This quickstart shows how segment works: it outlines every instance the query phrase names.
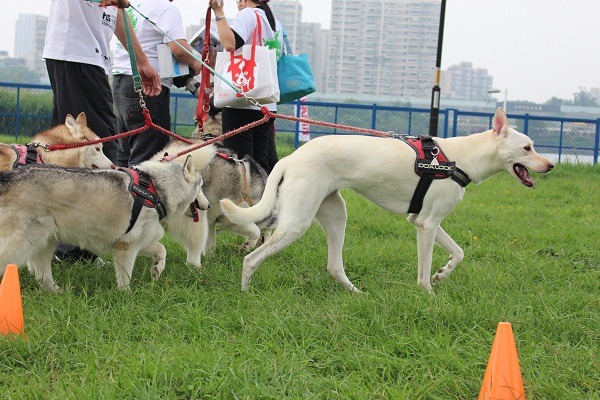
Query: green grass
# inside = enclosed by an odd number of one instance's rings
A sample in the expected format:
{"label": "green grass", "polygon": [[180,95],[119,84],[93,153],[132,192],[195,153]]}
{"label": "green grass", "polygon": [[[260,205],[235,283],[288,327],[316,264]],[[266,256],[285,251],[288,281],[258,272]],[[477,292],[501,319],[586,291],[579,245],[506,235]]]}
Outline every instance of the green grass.
{"label": "green grass", "polygon": [[[204,258],[202,271],[185,265],[185,252],[167,236],[164,240],[169,252],[167,268],[158,282],[151,282],[149,259],[138,258],[130,292],[117,292],[114,271],[110,266],[54,264],[53,273],[64,293],[52,294],[42,291],[25,269],[20,272],[26,339],[0,339],[0,398],[15,399],[283,399],[474,399],[478,395],[498,321],[512,322],[528,399],[600,399],[600,299],[600,254],[598,246],[600,167],[562,165],[547,175],[534,175],[538,188],[529,190],[504,173],[476,186],[469,186],[464,200],[442,225],[465,251],[465,260],[431,295],[417,288],[417,257],[415,229],[401,216],[388,213],[350,191],[344,191],[349,216],[344,257],[349,278],[366,293],[357,296],[347,292],[327,275],[325,237],[315,224],[300,241],[265,261],[254,275],[249,294],[240,292],[242,256],[237,252],[243,238],[221,232],[215,253]],[[434,270],[444,265],[448,256],[438,247],[434,253]]]}

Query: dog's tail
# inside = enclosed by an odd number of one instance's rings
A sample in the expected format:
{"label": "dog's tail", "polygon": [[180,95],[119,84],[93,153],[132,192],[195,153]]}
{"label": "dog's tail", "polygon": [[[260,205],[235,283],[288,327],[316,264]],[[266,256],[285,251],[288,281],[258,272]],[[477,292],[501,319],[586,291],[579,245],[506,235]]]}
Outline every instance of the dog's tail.
{"label": "dog's tail", "polygon": [[276,207],[276,203],[278,187],[285,173],[286,169],[286,162],[285,158],[277,163],[268,177],[264,191],[261,200],[255,205],[249,208],[239,207],[229,199],[224,199],[220,200],[220,205],[223,212],[228,219],[233,222],[239,224],[253,223],[263,221],[272,216]]}

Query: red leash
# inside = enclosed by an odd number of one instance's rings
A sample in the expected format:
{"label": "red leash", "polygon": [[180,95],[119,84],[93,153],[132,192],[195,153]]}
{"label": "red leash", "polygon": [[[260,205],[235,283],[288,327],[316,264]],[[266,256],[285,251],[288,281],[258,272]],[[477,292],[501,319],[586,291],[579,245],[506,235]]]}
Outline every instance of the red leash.
{"label": "red leash", "polygon": [[171,161],[181,156],[227,138],[261,124],[266,122],[272,118],[278,118],[329,127],[362,133],[384,137],[390,137],[393,132],[388,132],[337,124],[326,122],[291,116],[273,113],[264,106],[261,109],[264,115],[261,119],[226,133],[180,151],[180,152],[170,155],[166,155],[159,161]]}
{"label": "red leash", "polygon": [[61,150],[86,146],[109,141],[138,134],[152,128],[164,134],[168,135],[188,144],[193,144],[194,142],[182,136],[180,136],[166,129],[159,126],[152,122],[149,110],[143,107],[142,111],[144,116],[145,122],[145,126],[130,131],[103,138],[96,140],[78,143],[43,145],[45,151]]}

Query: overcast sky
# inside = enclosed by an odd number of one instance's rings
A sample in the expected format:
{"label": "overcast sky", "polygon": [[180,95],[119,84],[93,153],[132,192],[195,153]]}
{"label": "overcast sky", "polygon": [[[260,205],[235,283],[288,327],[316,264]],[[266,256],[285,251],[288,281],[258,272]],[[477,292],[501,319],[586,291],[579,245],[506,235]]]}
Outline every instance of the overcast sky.
{"label": "overcast sky", "polygon": [[[442,60],[442,69],[462,61],[471,61],[476,68],[485,68],[494,78],[494,86],[503,90],[508,89],[508,99],[542,102],[554,96],[569,99],[582,87],[588,89],[593,87],[600,88],[600,0],[447,0]],[[10,55],[14,55],[14,29],[19,13],[30,13],[48,15],[50,0],[16,0],[6,4],[0,16],[0,50],[8,50]],[[332,7],[332,0],[301,0],[303,7],[303,21],[308,22],[320,22],[328,29]],[[174,2],[181,10],[185,25],[199,24],[206,12],[207,0],[175,0]],[[235,0],[224,0],[227,14],[231,16],[236,13]]]}

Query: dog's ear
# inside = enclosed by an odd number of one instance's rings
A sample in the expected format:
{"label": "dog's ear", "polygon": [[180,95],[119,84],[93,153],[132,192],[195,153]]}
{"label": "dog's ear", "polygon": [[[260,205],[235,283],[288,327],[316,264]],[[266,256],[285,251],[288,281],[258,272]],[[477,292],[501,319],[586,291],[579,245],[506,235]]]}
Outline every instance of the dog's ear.
{"label": "dog's ear", "polygon": [[66,117],[65,121],[65,125],[68,129],[72,136],[78,139],[84,139],[85,137],[80,124],[74,119],[72,115],[68,114]]}
{"label": "dog's ear", "polygon": [[76,121],[77,123],[82,126],[87,127],[87,119],[85,113],[86,112],[82,112],[77,116]]}
{"label": "dog's ear", "polygon": [[192,156],[188,155],[185,162],[183,167],[184,169],[184,177],[187,182],[193,182],[197,179],[196,174],[195,167],[193,163]]}
{"label": "dog's ear", "polygon": [[493,127],[494,133],[502,136],[506,136],[508,129],[508,122],[507,117],[503,109],[500,106],[496,111],[496,112],[493,118]]}

